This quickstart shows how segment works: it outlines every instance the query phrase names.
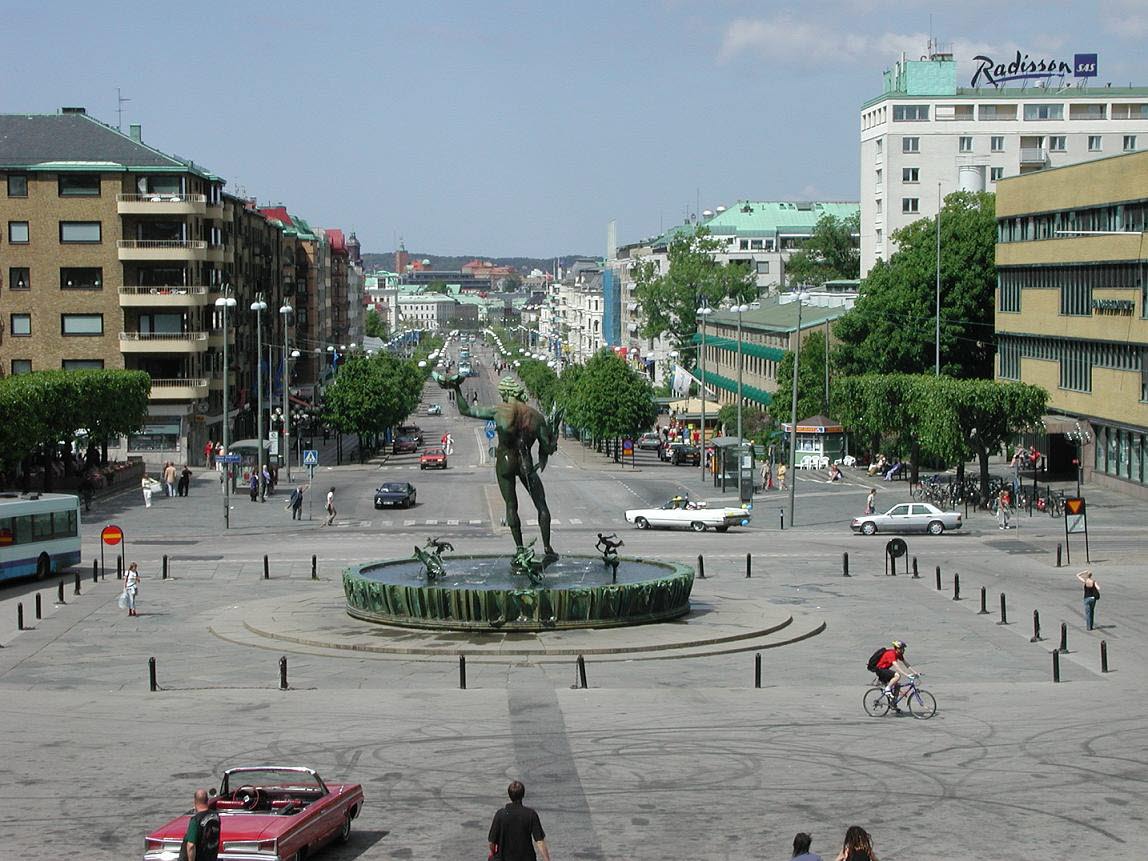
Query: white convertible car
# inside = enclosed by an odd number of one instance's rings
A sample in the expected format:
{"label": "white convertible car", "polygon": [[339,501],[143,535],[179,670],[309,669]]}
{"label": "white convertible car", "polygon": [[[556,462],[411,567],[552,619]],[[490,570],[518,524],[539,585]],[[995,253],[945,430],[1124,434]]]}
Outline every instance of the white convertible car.
{"label": "white convertible car", "polygon": [[702,532],[708,527],[720,532],[726,532],[730,526],[747,525],[751,518],[751,512],[741,508],[714,508],[698,507],[691,503],[684,503],[679,499],[667,501],[659,508],[627,510],[625,514],[626,520],[641,529],[656,527],[675,528],[689,528],[696,532]]}

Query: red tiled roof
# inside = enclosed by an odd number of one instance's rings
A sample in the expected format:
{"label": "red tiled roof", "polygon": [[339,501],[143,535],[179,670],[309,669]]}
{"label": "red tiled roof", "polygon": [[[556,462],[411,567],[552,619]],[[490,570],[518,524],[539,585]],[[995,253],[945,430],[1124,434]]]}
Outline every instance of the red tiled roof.
{"label": "red tiled roof", "polygon": [[265,216],[278,221],[287,226],[293,226],[293,222],[285,206],[277,207],[261,207],[257,210]]}
{"label": "red tiled roof", "polygon": [[332,250],[336,252],[346,252],[346,240],[343,231],[340,229],[330,228],[325,230],[329,240]]}

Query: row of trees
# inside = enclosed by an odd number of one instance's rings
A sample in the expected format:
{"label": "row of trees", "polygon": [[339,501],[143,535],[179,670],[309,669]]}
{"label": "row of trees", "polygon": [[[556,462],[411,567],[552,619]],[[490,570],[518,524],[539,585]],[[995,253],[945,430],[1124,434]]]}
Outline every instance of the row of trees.
{"label": "row of trees", "polygon": [[349,433],[357,436],[360,461],[364,460],[368,450],[374,447],[385,431],[402,423],[419,405],[428,370],[418,366],[419,358],[402,359],[385,350],[371,356],[353,356],[339,370],[333,382],[325,389],[323,413],[325,420],[340,433]]}

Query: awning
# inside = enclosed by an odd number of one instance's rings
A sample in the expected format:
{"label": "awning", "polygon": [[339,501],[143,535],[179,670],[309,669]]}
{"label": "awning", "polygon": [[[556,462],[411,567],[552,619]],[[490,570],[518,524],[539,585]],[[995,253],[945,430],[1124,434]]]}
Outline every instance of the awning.
{"label": "awning", "polygon": [[1088,424],[1085,420],[1078,419],[1074,417],[1061,414],[1049,414],[1042,416],[1041,420],[1047,434],[1061,434],[1073,432],[1083,424]]}

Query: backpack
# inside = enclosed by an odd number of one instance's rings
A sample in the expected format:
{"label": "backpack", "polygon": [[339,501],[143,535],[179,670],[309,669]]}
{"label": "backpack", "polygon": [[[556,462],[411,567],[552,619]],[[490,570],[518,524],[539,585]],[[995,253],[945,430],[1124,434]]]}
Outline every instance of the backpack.
{"label": "backpack", "polygon": [[876,672],[878,662],[886,650],[886,647],[881,647],[871,655],[867,663],[867,669],[872,672]]}

